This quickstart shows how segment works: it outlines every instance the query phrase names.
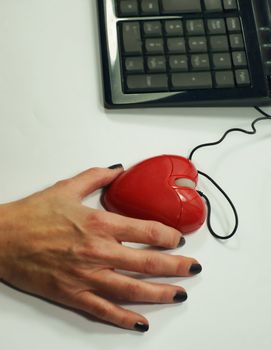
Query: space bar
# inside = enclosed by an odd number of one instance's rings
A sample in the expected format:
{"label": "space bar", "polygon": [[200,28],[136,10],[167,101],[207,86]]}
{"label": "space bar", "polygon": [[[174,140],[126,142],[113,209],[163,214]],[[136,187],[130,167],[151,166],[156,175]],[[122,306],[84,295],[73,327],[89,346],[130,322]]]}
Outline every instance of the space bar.
{"label": "space bar", "polygon": [[201,12],[201,1],[199,0],[162,0],[162,12],[165,13],[184,13]]}

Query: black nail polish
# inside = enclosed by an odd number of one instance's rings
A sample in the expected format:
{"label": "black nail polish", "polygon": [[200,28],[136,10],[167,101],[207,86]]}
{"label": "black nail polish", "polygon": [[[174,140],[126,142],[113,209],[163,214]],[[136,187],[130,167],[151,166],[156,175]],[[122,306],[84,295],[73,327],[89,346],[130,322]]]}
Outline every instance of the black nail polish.
{"label": "black nail polish", "polygon": [[173,299],[175,303],[176,302],[183,302],[188,299],[186,298],[188,297],[186,292],[177,292]]}
{"label": "black nail polish", "polygon": [[185,245],[186,241],[184,237],[181,237],[178,247],[181,247]]}
{"label": "black nail polish", "polygon": [[119,163],[120,164],[118,164],[113,165],[109,167],[107,168],[113,170],[116,169],[123,168],[123,165]]}
{"label": "black nail polish", "polygon": [[149,325],[145,324],[141,322],[137,322],[134,327],[134,329],[140,332],[145,332],[149,330]]}
{"label": "black nail polish", "polygon": [[190,273],[196,275],[194,274],[199,274],[202,270],[202,266],[199,264],[192,264],[189,271]]}

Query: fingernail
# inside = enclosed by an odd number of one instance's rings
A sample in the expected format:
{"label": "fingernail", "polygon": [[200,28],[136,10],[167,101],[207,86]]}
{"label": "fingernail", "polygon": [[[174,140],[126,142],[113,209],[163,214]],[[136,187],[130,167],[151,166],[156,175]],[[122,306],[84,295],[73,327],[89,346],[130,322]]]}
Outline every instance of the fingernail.
{"label": "fingernail", "polygon": [[185,245],[186,241],[184,237],[181,237],[178,247],[181,247]]}
{"label": "fingernail", "polygon": [[192,264],[190,268],[189,272],[194,275],[197,274],[199,274],[202,270],[202,266],[199,264]]}
{"label": "fingernail", "polygon": [[139,322],[135,324],[134,329],[140,332],[145,332],[149,330],[149,325]]}
{"label": "fingernail", "polygon": [[108,169],[112,169],[112,170],[116,169],[123,168],[123,165],[119,163],[120,164],[116,164],[108,167]]}
{"label": "fingernail", "polygon": [[186,298],[188,297],[186,292],[177,292],[173,299],[175,303],[176,302],[183,302],[188,299]]}

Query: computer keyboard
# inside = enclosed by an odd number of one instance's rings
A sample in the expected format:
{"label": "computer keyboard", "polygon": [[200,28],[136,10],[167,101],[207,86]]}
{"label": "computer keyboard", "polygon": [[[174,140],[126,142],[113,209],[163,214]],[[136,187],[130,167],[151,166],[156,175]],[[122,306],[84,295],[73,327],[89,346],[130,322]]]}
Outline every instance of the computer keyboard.
{"label": "computer keyboard", "polygon": [[216,106],[270,104],[271,42],[270,5],[268,0],[102,0],[98,0],[100,21],[104,79],[105,103],[107,107],[115,108],[155,106]]}

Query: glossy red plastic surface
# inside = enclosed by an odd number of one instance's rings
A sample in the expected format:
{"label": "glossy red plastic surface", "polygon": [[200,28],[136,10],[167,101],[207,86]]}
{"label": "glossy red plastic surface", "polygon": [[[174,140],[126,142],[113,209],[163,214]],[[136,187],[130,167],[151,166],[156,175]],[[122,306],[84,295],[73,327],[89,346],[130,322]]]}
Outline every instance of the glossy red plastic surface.
{"label": "glossy red plastic surface", "polygon": [[[101,201],[105,209],[123,215],[139,219],[152,220],[158,221],[175,228],[179,230],[183,233],[189,233],[194,231],[201,227],[205,220],[206,216],[206,210],[204,201],[195,189],[197,184],[198,177],[198,173],[192,162],[183,157],[172,155],[164,155],[148,159],[134,166],[123,173],[104,191]],[[176,185],[176,179],[187,179],[194,183],[194,188]]]}

